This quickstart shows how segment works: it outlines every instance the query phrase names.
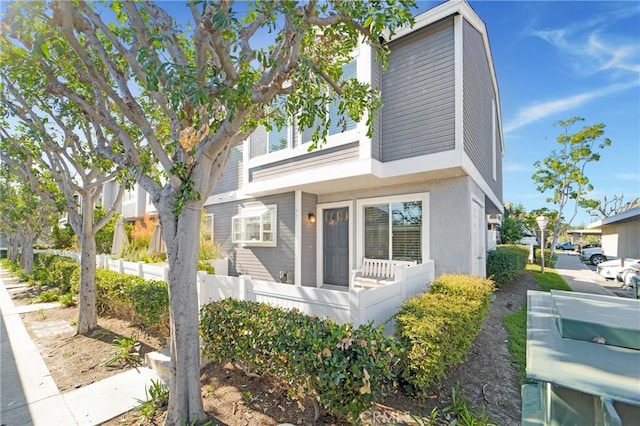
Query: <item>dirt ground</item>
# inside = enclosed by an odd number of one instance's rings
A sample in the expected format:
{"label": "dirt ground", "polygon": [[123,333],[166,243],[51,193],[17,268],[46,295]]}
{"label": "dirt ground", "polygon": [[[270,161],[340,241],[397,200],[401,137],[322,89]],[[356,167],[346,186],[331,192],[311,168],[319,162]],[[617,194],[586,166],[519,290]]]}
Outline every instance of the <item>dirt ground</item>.
{"label": "dirt ground", "polygon": [[[378,405],[374,412],[364,413],[363,424],[416,424],[415,417],[428,415],[434,407],[441,409],[450,403],[451,389],[457,386],[479,412],[483,406],[493,422],[500,425],[520,425],[520,378],[508,359],[507,333],[502,323],[502,317],[516,311],[524,303],[527,290],[537,288],[532,276],[528,273],[515,283],[497,291],[482,329],[476,339],[472,350],[464,363],[453,368],[443,384],[425,401],[417,401],[400,392]],[[99,328],[89,337],[74,335],[74,327],[77,316],[77,307],[43,310],[21,315],[25,325],[38,347],[51,373],[61,392],[67,392],[124,371],[132,366],[122,363],[106,367],[105,362],[115,353],[114,338],[135,336],[141,344],[140,355],[164,346],[165,339],[160,334],[141,329],[116,318],[99,318]],[[286,422],[298,425],[322,425],[343,424],[343,420],[321,411],[320,421],[314,422],[314,410],[312,400],[296,401],[291,399],[272,381],[264,377],[249,377],[233,366],[211,363],[203,369],[201,378],[204,407],[214,424],[227,425],[274,425]],[[163,424],[162,416],[143,421],[135,410],[107,422],[107,426],[143,424]],[[22,293],[13,295],[15,305],[28,303],[28,294]],[[43,332],[49,324],[65,325],[69,326],[57,332]]]}

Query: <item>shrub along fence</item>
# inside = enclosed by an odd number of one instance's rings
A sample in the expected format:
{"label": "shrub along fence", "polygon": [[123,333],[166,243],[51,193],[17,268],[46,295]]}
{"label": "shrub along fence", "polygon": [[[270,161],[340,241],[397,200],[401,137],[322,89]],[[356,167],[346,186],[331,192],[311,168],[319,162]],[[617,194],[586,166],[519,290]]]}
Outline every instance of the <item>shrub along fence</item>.
{"label": "shrub along fence", "polygon": [[350,324],[340,325],[329,319],[308,316],[297,310],[288,310],[256,302],[244,301],[227,298],[204,306],[201,310],[201,332],[204,356],[219,362],[235,362],[259,374],[270,374],[287,387],[290,394],[298,398],[309,397],[334,413],[345,415],[350,422],[356,422],[360,414],[391,391],[398,352],[392,338],[385,337],[381,328],[375,328],[370,324],[355,327]]}
{"label": "shrub along fence", "polygon": [[469,351],[487,313],[494,284],[491,280],[463,275],[442,275],[433,282],[430,293],[423,294],[409,300],[404,304],[396,316],[396,333],[404,350],[402,357],[401,378],[414,389],[417,394],[425,395],[429,387],[436,384],[445,376],[447,369],[458,363],[462,362]]}
{"label": "shrub along fence", "polygon": [[[99,268],[96,270],[97,306],[99,315],[109,315],[141,325],[155,327],[166,336],[169,331],[168,314],[168,288],[165,282],[157,280],[146,280],[138,276],[123,274]],[[45,289],[56,296],[53,300],[66,295],[77,295],[79,288],[79,276],[80,270],[78,262],[71,256],[62,256],[46,253],[36,253],[33,272],[28,275],[21,274],[18,268],[9,266],[12,272],[16,273],[32,285]]]}
{"label": "shrub along fence", "polygon": [[524,272],[528,261],[529,251],[528,247],[517,245],[500,245],[496,250],[488,252],[487,261],[487,275],[494,280],[497,287],[510,283]]}

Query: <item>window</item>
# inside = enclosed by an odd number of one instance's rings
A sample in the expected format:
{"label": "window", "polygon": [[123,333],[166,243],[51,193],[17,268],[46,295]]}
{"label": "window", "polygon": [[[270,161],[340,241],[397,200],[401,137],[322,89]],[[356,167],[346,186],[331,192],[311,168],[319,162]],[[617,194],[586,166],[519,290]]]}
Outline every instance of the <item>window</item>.
{"label": "window", "polygon": [[233,238],[233,243],[242,243],[248,245],[276,246],[276,206],[268,206],[258,209],[248,209],[237,215],[232,218]]}
{"label": "window", "polygon": [[405,201],[370,205],[364,207],[364,256],[368,258],[396,260],[415,260],[420,264],[422,260],[422,224],[423,218],[422,201]]}
{"label": "window", "polygon": [[211,213],[206,213],[202,215],[201,226],[201,235],[204,240],[209,241],[214,241],[214,215]]}
{"label": "window", "polygon": [[[290,128],[289,123],[285,123],[280,130],[275,122],[271,123],[272,129],[268,132],[267,137],[268,141],[267,142],[268,152],[270,153],[282,150],[288,148],[290,139],[289,135],[290,133]],[[285,106],[285,97],[279,96],[274,101],[274,108],[284,110]]]}
{"label": "window", "polygon": [[[339,115],[339,100],[335,100],[329,104],[329,117],[331,120],[331,126],[328,132],[329,136],[333,135],[356,128],[357,123],[348,116],[346,115]],[[357,69],[355,60],[343,66],[343,71],[342,80],[346,80],[352,78],[356,78]]]}
{"label": "window", "polygon": [[135,200],[136,194],[136,189],[135,187],[132,189],[125,190],[123,197],[123,202],[127,202]]}
{"label": "window", "polygon": [[[339,101],[334,99],[328,106],[327,116],[331,121],[331,125],[328,129],[328,136],[336,135],[345,131],[356,129],[357,123],[347,115],[339,115]],[[312,141],[312,135],[317,129],[323,125],[325,120],[321,117],[317,117],[312,127],[308,128],[302,129],[301,138],[302,143],[306,143]],[[344,80],[357,77],[356,73],[357,69],[355,59],[354,61],[344,65],[343,70],[342,80]]]}

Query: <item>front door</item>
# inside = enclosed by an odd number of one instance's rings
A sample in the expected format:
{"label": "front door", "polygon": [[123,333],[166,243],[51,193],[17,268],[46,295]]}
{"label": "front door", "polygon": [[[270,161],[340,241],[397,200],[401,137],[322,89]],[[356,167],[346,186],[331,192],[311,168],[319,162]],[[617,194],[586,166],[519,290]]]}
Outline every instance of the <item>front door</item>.
{"label": "front door", "polygon": [[344,286],[349,286],[349,220],[348,207],[339,208],[323,209],[323,283],[328,284]]}

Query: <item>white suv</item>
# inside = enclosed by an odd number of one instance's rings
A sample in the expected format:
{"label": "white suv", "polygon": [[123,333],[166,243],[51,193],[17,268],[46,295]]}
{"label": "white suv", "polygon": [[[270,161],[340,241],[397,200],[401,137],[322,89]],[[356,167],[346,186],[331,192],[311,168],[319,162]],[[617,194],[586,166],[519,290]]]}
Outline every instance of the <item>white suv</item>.
{"label": "white suv", "polygon": [[591,264],[596,265],[596,266],[605,261],[607,261],[607,258],[602,251],[602,247],[592,247],[586,248],[581,250],[580,257],[581,260],[586,261],[588,260]]}

